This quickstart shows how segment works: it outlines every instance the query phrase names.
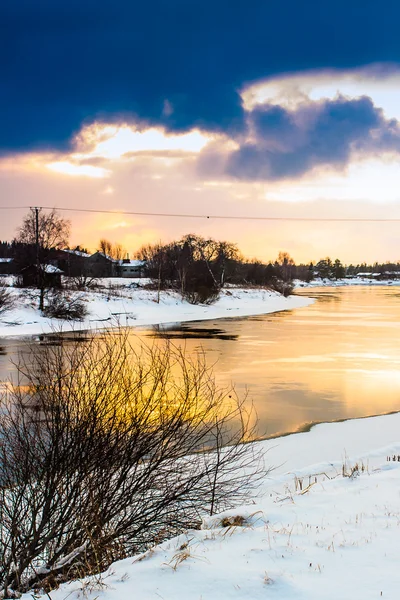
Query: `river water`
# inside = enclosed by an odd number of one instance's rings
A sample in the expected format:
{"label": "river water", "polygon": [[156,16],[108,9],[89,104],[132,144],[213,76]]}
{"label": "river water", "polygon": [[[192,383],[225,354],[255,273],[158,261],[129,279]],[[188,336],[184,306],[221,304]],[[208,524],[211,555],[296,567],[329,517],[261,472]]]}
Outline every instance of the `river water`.
{"label": "river water", "polygon": [[[298,294],[314,297],[316,302],[308,307],[267,315],[235,319],[221,319],[133,331],[139,341],[151,341],[166,337],[180,345],[184,344],[188,353],[204,352],[208,363],[214,364],[215,377],[221,385],[233,385],[240,396],[246,393],[255,406],[258,416],[258,434],[263,437],[298,430],[313,422],[337,420],[383,413],[400,410],[400,288],[384,286],[356,286],[336,288],[315,288],[299,290]],[[11,376],[15,377],[15,368],[12,363],[24,346],[22,340],[0,340],[0,379],[4,381]]]}

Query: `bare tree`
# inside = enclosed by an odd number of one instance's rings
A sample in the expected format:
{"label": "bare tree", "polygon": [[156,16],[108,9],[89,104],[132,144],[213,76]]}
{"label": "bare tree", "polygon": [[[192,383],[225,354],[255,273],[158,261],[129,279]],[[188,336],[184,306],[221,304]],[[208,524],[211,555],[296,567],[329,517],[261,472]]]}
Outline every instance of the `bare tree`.
{"label": "bare tree", "polygon": [[119,243],[112,244],[109,240],[102,238],[99,243],[99,251],[108,256],[114,259],[118,260],[122,260],[127,254],[126,249]]}
{"label": "bare tree", "polygon": [[104,254],[108,256],[111,256],[112,250],[112,246],[111,242],[103,238],[99,240],[99,246],[98,250]]}
{"label": "bare tree", "polygon": [[77,574],[99,572],[115,560],[140,551],[189,527],[198,527],[202,516],[242,503],[249,493],[254,491],[265,471],[260,444],[246,443],[256,434],[251,424],[254,416],[234,394],[219,390],[203,358],[189,360],[182,351],[168,345],[136,348],[125,329],[109,333],[77,345],[46,346],[41,354],[33,347],[33,359],[18,364],[23,385],[16,385],[7,401],[3,399],[0,414],[0,539],[0,584],[7,599],[36,585],[54,585]]}
{"label": "bare tree", "polygon": [[[47,253],[52,249],[62,249],[68,247],[68,243],[70,232],[70,221],[62,218],[55,209],[45,213],[44,209],[38,208],[38,239],[39,247],[42,253]],[[36,220],[35,209],[31,209],[29,213],[24,217],[23,222],[18,231],[17,241],[25,244],[32,245],[36,245]]]}
{"label": "bare tree", "polygon": [[216,300],[224,283],[232,274],[240,257],[239,252],[235,244],[217,241],[210,238],[205,238],[189,233],[180,240],[164,245],[159,244],[143,246],[137,253],[137,257],[147,261],[146,270],[151,278],[158,281],[160,287],[176,287],[186,299],[193,303],[210,303]]}
{"label": "bare tree", "polygon": [[294,270],[295,263],[293,259],[288,252],[280,251],[277,259],[276,263],[280,270],[281,274],[281,278],[284,282],[288,282],[292,280],[292,274]]}
{"label": "bare tree", "polygon": [[112,248],[112,257],[117,260],[122,260],[127,254],[127,253],[124,247],[119,243],[115,243]]}
{"label": "bare tree", "polygon": [[24,217],[22,224],[18,231],[17,241],[27,246],[35,248],[35,262],[37,270],[37,285],[40,291],[40,297],[39,306],[40,310],[44,310],[44,300],[46,285],[46,265],[52,250],[58,250],[68,247],[68,241],[70,233],[70,221],[62,218],[55,209],[47,212],[40,208],[36,210],[32,208],[28,214]]}

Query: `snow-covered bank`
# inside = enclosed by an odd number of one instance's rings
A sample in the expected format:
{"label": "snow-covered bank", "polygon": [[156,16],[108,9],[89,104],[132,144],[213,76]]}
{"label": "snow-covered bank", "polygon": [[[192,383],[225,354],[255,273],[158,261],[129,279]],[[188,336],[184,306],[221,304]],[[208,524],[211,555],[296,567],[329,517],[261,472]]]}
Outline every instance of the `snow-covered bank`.
{"label": "snow-covered bank", "polygon": [[355,278],[351,278],[339,279],[337,280],[316,278],[310,282],[306,282],[301,280],[297,280],[294,282],[296,288],[329,287],[358,286],[400,286],[400,279],[392,279],[378,280],[364,277],[364,278],[353,277]]}
{"label": "snow-covered bank", "polygon": [[[270,450],[267,455],[269,464],[282,465],[264,481],[264,496],[253,499],[255,503],[205,520],[201,530],[191,530],[143,554],[116,563],[99,579],[71,582],[50,593],[51,600],[76,600],[80,598],[110,600],[201,600],[218,600],[232,598],[239,600],[257,600],[271,597],[280,600],[341,600],[398,599],[400,580],[398,561],[400,547],[400,463],[396,460],[400,452],[400,414],[390,415],[340,423],[318,425],[309,432],[260,443]],[[26,594],[23,599],[30,600],[31,594]],[[346,476],[341,475],[343,463]]]}
{"label": "snow-covered bank", "polygon": [[178,293],[167,291],[161,292],[158,304],[157,292],[129,286],[129,280],[123,280],[124,287],[110,289],[106,287],[103,291],[87,292],[79,295],[87,306],[88,316],[81,322],[63,322],[59,320],[43,317],[37,308],[37,298],[33,298],[23,289],[10,288],[17,300],[17,307],[0,318],[0,337],[13,336],[26,336],[50,332],[62,326],[63,331],[95,329],[109,327],[118,322],[123,325],[140,326],[178,322],[245,316],[269,313],[308,306],[313,300],[305,297],[293,296],[286,298],[276,292],[263,289],[246,289],[240,288],[224,289],[218,301],[212,305],[193,305],[183,300]]}

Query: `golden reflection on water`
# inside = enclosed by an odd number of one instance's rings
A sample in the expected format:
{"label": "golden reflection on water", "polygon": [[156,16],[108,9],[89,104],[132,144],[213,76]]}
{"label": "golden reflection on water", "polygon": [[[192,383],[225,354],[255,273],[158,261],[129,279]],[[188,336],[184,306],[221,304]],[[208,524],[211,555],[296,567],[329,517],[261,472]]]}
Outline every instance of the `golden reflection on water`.
{"label": "golden reflection on water", "polygon": [[[247,393],[259,414],[258,433],[262,436],[297,430],[307,423],[351,418],[400,410],[400,289],[383,286],[301,289],[298,294],[316,297],[315,303],[307,307],[268,315],[237,319],[228,319],[185,324],[168,329],[156,327],[150,330],[132,330],[133,345],[161,343],[157,336],[171,338],[174,345],[184,347],[189,355],[195,356],[204,352],[208,366],[213,364],[217,383],[223,386],[233,385],[240,397]],[[4,351],[0,358],[0,380],[5,380],[16,372],[9,358],[16,360],[16,352],[23,347],[19,341],[5,340],[0,344]],[[166,403],[172,406],[173,401],[168,393]]]}
{"label": "golden reflection on water", "polygon": [[[300,295],[312,295],[317,301],[309,307],[264,316],[186,324],[167,333],[173,337],[175,344],[182,343],[190,354],[203,350],[209,362],[215,363],[214,369],[218,382],[224,385],[233,384],[239,394],[248,393],[258,411],[260,436],[295,430],[310,422],[342,419],[400,410],[400,296],[396,288],[372,286],[299,290]],[[219,337],[214,337],[211,332],[218,327]]]}

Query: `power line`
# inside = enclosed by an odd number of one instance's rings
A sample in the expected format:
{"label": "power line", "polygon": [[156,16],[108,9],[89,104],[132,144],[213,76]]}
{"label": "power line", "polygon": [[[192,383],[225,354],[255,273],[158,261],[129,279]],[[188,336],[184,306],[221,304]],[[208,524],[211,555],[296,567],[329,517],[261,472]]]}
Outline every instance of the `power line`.
{"label": "power line", "polygon": [[376,218],[342,217],[312,217],[260,216],[242,215],[238,216],[232,215],[218,215],[175,213],[142,212],[138,211],[111,210],[63,207],[41,206],[21,206],[1,207],[0,205],[0,210],[17,210],[22,209],[26,210],[34,208],[48,210],[55,210],[71,212],[80,212],[100,214],[108,214],[155,217],[178,218],[191,218],[209,220],[235,220],[242,221],[246,220],[257,221],[277,221],[310,222],[354,222],[377,223],[382,222],[393,223],[400,222],[400,218]]}

